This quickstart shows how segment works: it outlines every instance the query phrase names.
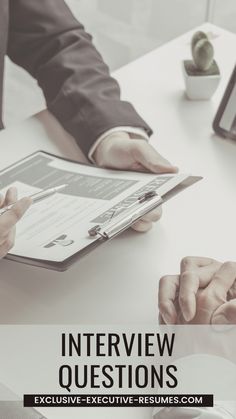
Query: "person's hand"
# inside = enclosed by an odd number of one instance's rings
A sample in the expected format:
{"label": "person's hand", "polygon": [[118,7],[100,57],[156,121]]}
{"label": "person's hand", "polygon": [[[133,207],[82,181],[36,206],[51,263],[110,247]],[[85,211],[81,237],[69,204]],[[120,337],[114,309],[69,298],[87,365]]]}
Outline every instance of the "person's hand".
{"label": "person's hand", "polygon": [[213,259],[196,257],[187,257],[182,260],[181,264],[180,275],[170,276],[165,276],[160,280],[159,293],[159,307],[161,318],[166,324],[186,323],[187,322],[202,324],[212,323],[231,324],[236,324],[236,262],[227,262],[223,264]]}
{"label": "person's hand", "polygon": [[[130,138],[128,134],[124,132],[116,132],[107,137],[100,143],[96,149],[93,157],[97,165],[101,167],[123,170],[144,171],[160,174],[167,173],[176,173],[178,169],[161,156],[146,140]],[[153,222],[160,219],[162,213],[161,206],[159,208],[149,213],[133,226],[136,231],[143,232],[148,231],[151,227]]]}
{"label": "person's hand", "polygon": [[0,260],[4,257],[14,245],[16,229],[16,224],[22,217],[31,204],[31,200],[28,198],[24,198],[16,202],[17,199],[17,192],[16,188],[12,187],[7,192],[5,197],[1,195],[0,198],[0,209],[12,203],[17,202],[12,208],[12,209],[8,211],[4,214],[0,216]]}
{"label": "person's hand", "polygon": [[[222,263],[213,259],[200,257],[187,257],[182,260],[180,270],[180,274],[163,277],[160,281],[159,290],[159,298],[160,324],[219,324],[221,325],[236,324],[236,262],[230,262]],[[224,419],[233,417],[229,408],[229,411],[220,405],[213,408],[165,408],[153,415],[153,418],[158,419],[180,418],[197,419]],[[205,348],[207,348],[207,353],[235,362],[235,329],[233,327],[231,336],[227,328],[227,334],[216,338],[214,334],[207,336],[207,344],[204,339]],[[186,335],[182,327],[179,332],[180,334],[180,353],[182,358],[186,348],[185,356],[202,353],[202,342],[199,338],[199,333],[191,334],[190,342],[185,345],[186,339]]]}

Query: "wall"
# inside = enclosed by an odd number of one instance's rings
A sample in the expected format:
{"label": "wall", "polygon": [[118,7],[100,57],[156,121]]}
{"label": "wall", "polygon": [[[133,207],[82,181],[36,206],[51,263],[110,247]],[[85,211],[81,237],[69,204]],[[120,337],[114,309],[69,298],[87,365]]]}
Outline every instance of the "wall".
{"label": "wall", "polygon": [[[86,29],[93,35],[95,44],[101,52],[109,66],[113,70],[129,62],[205,21],[208,13],[212,22],[236,32],[236,0],[117,0],[66,0],[76,17],[85,24]],[[23,70],[18,68],[7,60],[6,67],[5,108],[4,114],[6,126],[23,119],[45,107],[42,95],[36,84]]]}
{"label": "wall", "polygon": [[204,22],[205,19],[207,0],[121,0],[117,1],[113,0],[84,0],[67,0],[68,5],[70,6],[76,17],[84,23],[87,30],[93,34],[95,43],[100,50],[111,69],[115,69],[129,62],[169,40]]}

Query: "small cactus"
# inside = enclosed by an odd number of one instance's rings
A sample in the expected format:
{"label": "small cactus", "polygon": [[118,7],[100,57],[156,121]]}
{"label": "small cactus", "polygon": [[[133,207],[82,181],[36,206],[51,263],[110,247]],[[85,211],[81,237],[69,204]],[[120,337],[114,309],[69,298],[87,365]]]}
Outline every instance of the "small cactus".
{"label": "small cactus", "polygon": [[211,67],[214,61],[214,50],[213,46],[204,32],[198,31],[200,32],[196,32],[193,36],[191,45],[192,49],[193,62],[195,66],[198,70],[203,72],[208,71]]}
{"label": "small cactus", "polygon": [[206,33],[199,31],[193,35],[191,42],[192,59],[183,60],[183,71],[187,97],[191,100],[207,100],[211,98],[215,91],[220,81],[220,70],[217,63],[214,59],[214,49]]}
{"label": "small cactus", "polygon": [[209,40],[208,39],[208,37],[205,32],[201,31],[197,31],[193,36],[191,42],[192,54],[193,52],[193,48],[194,50],[196,43],[197,45],[197,42],[203,39]]}

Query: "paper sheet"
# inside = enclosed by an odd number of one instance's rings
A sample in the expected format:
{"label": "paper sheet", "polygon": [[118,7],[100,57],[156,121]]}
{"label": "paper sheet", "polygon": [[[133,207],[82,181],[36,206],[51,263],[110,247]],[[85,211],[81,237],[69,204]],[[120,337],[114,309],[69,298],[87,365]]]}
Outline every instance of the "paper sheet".
{"label": "paper sheet", "polygon": [[139,173],[112,171],[70,162],[49,155],[42,152],[38,152],[0,173],[0,188],[3,193],[12,185],[16,185],[20,197],[63,184],[69,184],[64,190],[32,206],[17,226],[16,243],[10,254],[48,261],[63,261],[92,243],[95,239],[89,237],[88,230],[98,224],[103,224],[116,215],[118,208],[120,213],[120,208],[127,208],[133,203],[145,192],[155,189],[161,195],[167,192],[187,177],[186,175],[158,175]]}

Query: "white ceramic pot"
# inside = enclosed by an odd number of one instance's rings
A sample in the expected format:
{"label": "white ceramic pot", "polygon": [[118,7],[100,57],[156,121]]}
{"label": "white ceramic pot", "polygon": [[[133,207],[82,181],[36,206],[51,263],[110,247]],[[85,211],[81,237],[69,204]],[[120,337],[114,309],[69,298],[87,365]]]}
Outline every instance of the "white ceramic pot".
{"label": "white ceramic pot", "polygon": [[206,100],[210,99],[215,92],[219,84],[221,78],[220,74],[210,75],[189,75],[186,70],[184,62],[182,62],[182,66],[185,83],[187,97],[191,100]]}

